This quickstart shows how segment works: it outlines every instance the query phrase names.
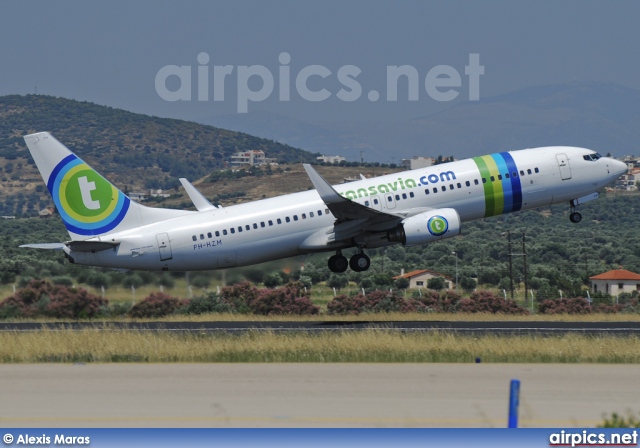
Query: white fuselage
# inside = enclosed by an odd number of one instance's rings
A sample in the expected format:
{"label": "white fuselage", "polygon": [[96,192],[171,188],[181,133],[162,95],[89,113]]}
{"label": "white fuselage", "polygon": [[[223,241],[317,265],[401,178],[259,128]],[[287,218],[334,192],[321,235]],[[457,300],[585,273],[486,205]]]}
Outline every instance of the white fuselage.
{"label": "white fuselage", "polygon": [[[316,251],[334,251],[336,246],[311,249],[302,245],[309,236],[325,228],[331,228],[335,220],[316,191],[311,190],[258,201],[186,215],[125,231],[90,239],[94,241],[119,242],[118,247],[93,253],[65,250],[75,263],[129,269],[185,271],[190,270],[210,270],[249,265]],[[489,216],[565,202],[584,197],[601,189],[624,172],[624,164],[605,157],[590,161],[591,150],[571,147],[548,147],[508,152],[513,164],[503,169],[482,171],[480,157],[333,186],[340,194],[368,207],[390,213],[419,209],[454,208],[463,222]],[[345,242],[344,247],[354,246]]]}

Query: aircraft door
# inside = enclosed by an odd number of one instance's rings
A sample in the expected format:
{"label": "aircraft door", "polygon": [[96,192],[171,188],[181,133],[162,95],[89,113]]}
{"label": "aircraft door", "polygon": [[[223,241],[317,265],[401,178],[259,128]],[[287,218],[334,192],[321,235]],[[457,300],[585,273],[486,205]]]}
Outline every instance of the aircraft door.
{"label": "aircraft door", "polygon": [[569,161],[566,154],[557,154],[556,156],[562,180],[566,180],[571,179],[572,176]]}
{"label": "aircraft door", "polygon": [[160,260],[163,261],[172,259],[172,252],[169,238],[168,233],[160,233],[156,235],[159,250]]}

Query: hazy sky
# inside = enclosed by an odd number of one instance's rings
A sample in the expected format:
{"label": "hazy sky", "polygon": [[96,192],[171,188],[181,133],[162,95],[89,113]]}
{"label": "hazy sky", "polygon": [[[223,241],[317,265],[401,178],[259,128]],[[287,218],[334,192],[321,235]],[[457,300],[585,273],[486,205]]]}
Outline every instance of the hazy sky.
{"label": "hazy sky", "polygon": [[[469,77],[464,74],[471,54],[478,54],[485,73],[479,77],[480,98],[531,86],[580,80],[613,82],[640,90],[640,59],[636,45],[640,42],[640,2],[632,1],[429,1],[235,1],[221,2],[197,1],[19,1],[0,3],[0,94],[40,93],[78,99],[149,114],[196,120],[238,111],[239,66],[264,66],[274,78],[274,89],[265,101],[247,102],[249,111],[264,110],[316,122],[339,120],[402,120],[429,114],[455,103],[435,101],[425,89],[425,77],[434,66],[447,65],[460,74],[457,101],[469,101]],[[156,74],[166,65],[192,66],[192,100],[173,102],[162,99],[156,89]],[[411,65],[418,74],[419,100],[408,102],[406,85],[401,83],[396,103],[386,100],[386,66]],[[325,90],[332,95],[324,101],[310,101],[297,94],[296,75],[309,65],[322,65],[332,74],[307,78],[309,91]],[[336,77],[342,66],[355,66],[362,72],[355,78],[363,93],[354,101],[343,101],[335,95],[343,86]],[[202,52],[209,54],[208,101],[198,101],[197,57]],[[213,71],[215,66],[233,66],[226,80],[224,101],[214,101]],[[279,55],[289,53],[290,101],[279,99],[280,66]],[[255,75],[247,85],[256,92],[264,86]],[[180,87],[177,76],[164,83],[169,90]],[[372,89],[381,93],[378,101],[371,101],[368,94]]]}

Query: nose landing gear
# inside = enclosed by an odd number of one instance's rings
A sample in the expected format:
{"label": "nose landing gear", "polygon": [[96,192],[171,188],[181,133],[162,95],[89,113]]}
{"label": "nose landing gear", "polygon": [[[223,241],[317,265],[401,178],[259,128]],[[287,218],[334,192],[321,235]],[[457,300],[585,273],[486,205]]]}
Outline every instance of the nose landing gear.
{"label": "nose landing gear", "polygon": [[581,214],[575,210],[575,206],[572,200],[571,205],[571,212],[569,216],[569,218],[572,223],[577,223],[581,222],[582,218]]}

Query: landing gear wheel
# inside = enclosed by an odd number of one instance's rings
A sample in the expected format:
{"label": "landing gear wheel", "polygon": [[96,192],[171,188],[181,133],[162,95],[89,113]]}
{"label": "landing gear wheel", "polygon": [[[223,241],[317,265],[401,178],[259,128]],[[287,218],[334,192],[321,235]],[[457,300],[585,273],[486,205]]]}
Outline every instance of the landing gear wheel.
{"label": "landing gear wheel", "polygon": [[578,212],[572,212],[570,215],[570,221],[573,223],[579,223],[582,219],[582,215]]}
{"label": "landing gear wheel", "polygon": [[349,264],[346,258],[341,254],[337,254],[330,257],[328,261],[328,266],[331,271],[335,273],[341,273],[345,272]]}
{"label": "landing gear wheel", "polygon": [[349,265],[352,270],[356,272],[362,272],[368,270],[370,266],[370,259],[365,253],[359,253],[354,255],[350,258]]}

